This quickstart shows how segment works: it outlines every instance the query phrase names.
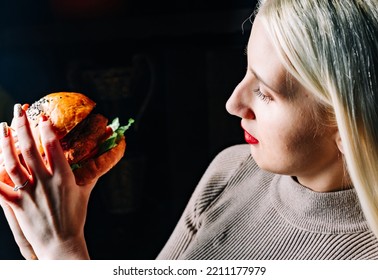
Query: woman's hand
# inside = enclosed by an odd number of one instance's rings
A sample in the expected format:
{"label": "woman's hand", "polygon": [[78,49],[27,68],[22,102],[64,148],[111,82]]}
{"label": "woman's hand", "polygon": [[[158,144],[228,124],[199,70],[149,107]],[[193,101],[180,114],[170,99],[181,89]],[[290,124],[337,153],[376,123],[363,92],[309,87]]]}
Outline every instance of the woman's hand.
{"label": "woman's hand", "polygon": [[12,131],[3,122],[1,129],[1,146],[5,168],[15,185],[24,187],[16,191],[8,185],[0,182],[0,202],[21,252],[26,259],[88,259],[89,257],[84,237],[84,227],[89,197],[94,185],[78,186],[70,167],[63,153],[60,143],[55,134],[49,120],[42,118],[39,124],[41,139],[45,153],[45,159],[41,156],[35,142],[25,113],[19,104],[16,104],[13,123],[18,136],[18,142],[24,163],[20,162],[12,135]]}

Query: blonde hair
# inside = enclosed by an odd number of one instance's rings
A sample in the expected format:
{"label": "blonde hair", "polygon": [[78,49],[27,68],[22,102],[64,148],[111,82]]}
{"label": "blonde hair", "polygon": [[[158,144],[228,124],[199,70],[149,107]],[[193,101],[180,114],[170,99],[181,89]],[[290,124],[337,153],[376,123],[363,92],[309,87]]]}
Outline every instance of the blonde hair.
{"label": "blonde hair", "polygon": [[348,172],[360,201],[363,212],[372,231],[378,236],[378,85],[377,81],[378,69],[378,0],[260,0],[258,12],[258,17],[262,19],[282,59],[284,66],[297,80],[311,91],[328,110],[333,115],[341,137]]}

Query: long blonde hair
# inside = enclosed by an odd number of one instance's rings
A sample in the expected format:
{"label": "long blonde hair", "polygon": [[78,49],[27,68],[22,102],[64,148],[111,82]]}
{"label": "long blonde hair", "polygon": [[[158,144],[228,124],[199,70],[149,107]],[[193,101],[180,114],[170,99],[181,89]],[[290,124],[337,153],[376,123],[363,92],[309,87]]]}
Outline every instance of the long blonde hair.
{"label": "long blonde hair", "polygon": [[260,0],[258,12],[258,16],[262,19],[278,51],[287,70],[301,83],[311,91],[329,110],[333,115],[341,137],[348,172],[358,196],[364,214],[372,231],[378,236],[378,82],[378,0]]}

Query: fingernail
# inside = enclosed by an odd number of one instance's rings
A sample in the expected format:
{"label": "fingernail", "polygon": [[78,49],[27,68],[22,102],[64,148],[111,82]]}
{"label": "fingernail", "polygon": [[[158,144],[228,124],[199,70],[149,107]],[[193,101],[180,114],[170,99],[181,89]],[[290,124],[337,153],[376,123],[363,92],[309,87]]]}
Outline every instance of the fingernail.
{"label": "fingernail", "polygon": [[17,118],[21,117],[23,114],[23,112],[21,104],[15,104],[14,107],[14,117]]}
{"label": "fingernail", "polygon": [[8,136],[9,135],[8,130],[8,126],[6,122],[2,122],[0,123],[1,129],[1,137],[5,137],[4,138]]}

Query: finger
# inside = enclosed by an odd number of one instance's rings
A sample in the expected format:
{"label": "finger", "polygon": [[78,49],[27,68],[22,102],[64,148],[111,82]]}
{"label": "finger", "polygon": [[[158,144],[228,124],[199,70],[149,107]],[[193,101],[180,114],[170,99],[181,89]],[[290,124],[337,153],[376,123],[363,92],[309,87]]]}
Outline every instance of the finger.
{"label": "finger", "polygon": [[64,154],[62,147],[58,138],[54,130],[50,120],[45,116],[41,116],[39,124],[39,129],[41,137],[41,141],[45,152],[46,159],[52,173],[58,173],[67,175],[73,178],[73,174],[71,170],[70,166]]}
{"label": "finger", "polygon": [[15,185],[23,186],[29,179],[29,175],[28,171],[21,163],[17,152],[14,143],[11,130],[10,130],[5,122],[1,123],[1,140],[2,154],[4,158],[4,166],[9,176]]}
{"label": "finger", "polygon": [[47,170],[42,158],[41,154],[40,154],[35,141],[27,118],[25,112],[19,103],[14,106],[14,117],[15,129],[18,135],[19,145],[24,160],[32,176],[37,175],[35,176],[44,178],[47,174]]}
{"label": "finger", "polygon": [[23,255],[25,259],[35,260],[38,258],[37,257],[31,245],[26,238],[21,229],[12,208],[7,204],[3,202],[0,202],[0,203],[2,207],[7,221],[9,225],[15,240],[19,248],[22,255]]}
{"label": "finger", "polygon": [[15,192],[12,187],[2,182],[0,182],[0,201],[2,200],[10,204],[15,205],[21,200],[20,192]]}
{"label": "finger", "polygon": [[[16,150],[19,155],[21,153],[19,149],[18,139],[17,137],[17,133],[14,131],[12,131],[13,142],[15,143]],[[2,153],[2,149],[0,144],[0,165],[3,165],[4,161]],[[12,130],[11,126],[10,129],[11,130]]]}

